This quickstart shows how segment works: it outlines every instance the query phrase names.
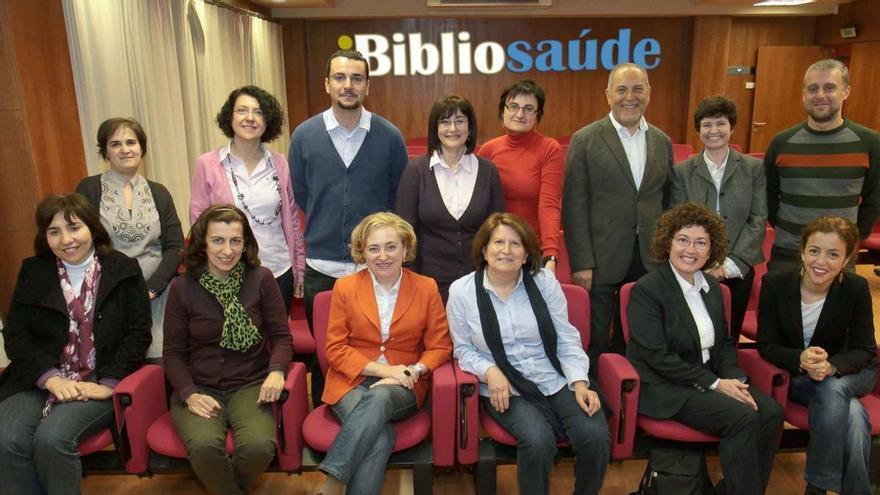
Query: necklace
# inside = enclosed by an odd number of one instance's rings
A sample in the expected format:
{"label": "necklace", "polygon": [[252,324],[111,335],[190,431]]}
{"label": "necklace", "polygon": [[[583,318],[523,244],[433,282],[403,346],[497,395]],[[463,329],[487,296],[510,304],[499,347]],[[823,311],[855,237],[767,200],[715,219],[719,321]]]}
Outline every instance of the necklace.
{"label": "necklace", "polygon": [[255,222],[261,225],[269,225],[275,222],[278,217],[282,207],[280,182],[277,173],[273,166],[273,173],[272,177],[278,197],[278,203],[276,207],[272,218],[267,220],[259,218],[252,212],[249,206],[245,201],[244,195],[240,190],[235,172],[231,167],[231,153],[227,153],[226,160],[230,167],[229,171],[231,176],[235,195],[250,218]]}

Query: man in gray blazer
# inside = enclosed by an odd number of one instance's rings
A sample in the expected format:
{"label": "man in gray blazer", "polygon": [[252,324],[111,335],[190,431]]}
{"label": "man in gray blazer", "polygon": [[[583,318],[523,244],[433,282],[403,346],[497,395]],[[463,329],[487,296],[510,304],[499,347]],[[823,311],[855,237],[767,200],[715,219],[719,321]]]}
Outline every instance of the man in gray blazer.
{"label": "man in gray blazer", "polygon": [[[623,353],[624,345],[620,328],[618,292],[622,284],[636,280],[655,264],[650,259],[650,240],[655,222],[668,203],[673,156],[671,139],[659,129],[645,122],[644,113],[650,99],[651,90],[647,72],[637,64],[620,64],[610,72],[606,94],[611,111],[609,115],[582,128],[573,135],[566,161],[566,173],[562,203],[562,222],[569,255],[573,281],[589,290],[591,295],[591,339],[589,351],[591,374],[595,377],[598,355],[609,350]],[[613,319],[614,323],[614,344],[608,349]]]}

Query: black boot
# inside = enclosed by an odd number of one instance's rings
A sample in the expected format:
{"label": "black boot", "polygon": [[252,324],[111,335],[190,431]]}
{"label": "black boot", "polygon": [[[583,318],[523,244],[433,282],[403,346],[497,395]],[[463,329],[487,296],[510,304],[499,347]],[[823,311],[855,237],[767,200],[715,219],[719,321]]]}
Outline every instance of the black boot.
{"label": "black boot", "polygon": [[826,490],[819,488],[814,485],[807,483],[804,493],[804,495],[826,495]]}

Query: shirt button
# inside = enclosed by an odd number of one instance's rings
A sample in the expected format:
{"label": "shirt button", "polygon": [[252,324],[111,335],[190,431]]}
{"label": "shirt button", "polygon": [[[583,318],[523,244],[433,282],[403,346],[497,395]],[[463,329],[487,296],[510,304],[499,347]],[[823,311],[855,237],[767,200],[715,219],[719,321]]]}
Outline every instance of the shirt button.
{"label": "shirt button", "polygon": [[381,352],[384,352],[386,349],[384,345],[381,345],[379,348]]}

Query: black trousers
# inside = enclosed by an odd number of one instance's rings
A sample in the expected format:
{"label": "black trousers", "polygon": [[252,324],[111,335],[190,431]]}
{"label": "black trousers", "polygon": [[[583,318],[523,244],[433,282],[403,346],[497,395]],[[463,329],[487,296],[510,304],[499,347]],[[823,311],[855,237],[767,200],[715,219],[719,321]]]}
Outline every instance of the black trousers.
{"label": "black trousers", "polygon": [[731,295],[731,322],[730,335],[735,345],[738,342],[744,318],[755,277],[755,273],[753,268],[749,268],[748,272],[744,274],[744,278],[733,278],[724,280],[721,282],[730,289]]}
{"label": "black trousers", "polygon": [[[313,316],[314,297],[320,292],[328,290],[332,290],[335,284],[336,278],[324,274],[306,265],[304,276],[304,301],[307,320],[312,335],[314,335]],[[313,407],[316,407],[322,403],[321,398],[324,386],[324,377],[316,356],[311,362],[309,368],[311,375],[311,394]]]}

